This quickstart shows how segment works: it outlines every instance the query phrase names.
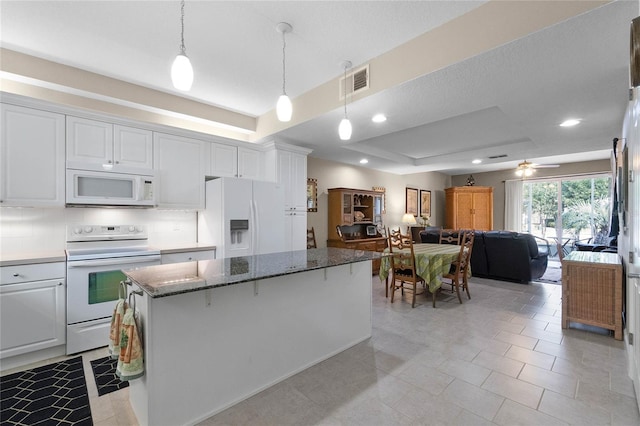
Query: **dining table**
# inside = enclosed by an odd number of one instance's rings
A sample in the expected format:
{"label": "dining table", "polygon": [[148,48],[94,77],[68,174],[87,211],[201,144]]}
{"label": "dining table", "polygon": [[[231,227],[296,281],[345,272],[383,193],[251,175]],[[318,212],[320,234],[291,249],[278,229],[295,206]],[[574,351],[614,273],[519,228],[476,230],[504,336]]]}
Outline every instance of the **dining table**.
{"label": "dining table", "polygon": [[[442,276],[449,272],[451,264],[456,260],[460,250],[460,246],[452,244],[441,244],[423,243],[413,245],[417,275],[424,279],[425,283],[429,286],[429,290],[432,294],[442,286]],[[379,275],[380,280],[386,282],[389,275],[390,263],[389,248],[384,251],[387,255],[382,257],[380,266]],[[410,248],[400,250],[400,252],[410,253]]]}

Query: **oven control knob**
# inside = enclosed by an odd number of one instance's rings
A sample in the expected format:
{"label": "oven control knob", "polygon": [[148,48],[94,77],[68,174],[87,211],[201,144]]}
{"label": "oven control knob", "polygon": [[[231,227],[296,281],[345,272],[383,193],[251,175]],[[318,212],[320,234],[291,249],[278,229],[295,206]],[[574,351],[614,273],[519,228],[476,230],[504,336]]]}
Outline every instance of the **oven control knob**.
{"label": "oven control knob", "polygon": [[78,227],[76,227],[73,229],[73,233],[76,234],[81,234],[82,232],[82,228]]}
{"label": "oven control knob", "polygon": [[136,228],[133,226],[129,226],[128,229],[129,232],[131,233],[135,232]]}
{"label": "oven control knob", "polygon": [[136,227],[136,231],[138,232],[142,232],[142,228],[140,227]]}
{"label": "oven control knob", "polygon": [[93,229],[91,229],[93,228],[88,226],[84,228],[84,232],[87,233],[91,233]]}

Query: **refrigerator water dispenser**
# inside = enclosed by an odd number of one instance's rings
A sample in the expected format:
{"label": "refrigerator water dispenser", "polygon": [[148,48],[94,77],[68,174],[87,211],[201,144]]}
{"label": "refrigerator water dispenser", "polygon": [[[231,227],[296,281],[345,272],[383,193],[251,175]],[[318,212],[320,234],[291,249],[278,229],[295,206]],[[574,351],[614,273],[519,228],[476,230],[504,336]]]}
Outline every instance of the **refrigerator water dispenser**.
{"label": "refrigerator water dispenser", "polygon": [[249,231],[249,220],[244,219],[242,220],[230,220],[230,229],[231,245],[242,245],[243,240],[248,241]]}

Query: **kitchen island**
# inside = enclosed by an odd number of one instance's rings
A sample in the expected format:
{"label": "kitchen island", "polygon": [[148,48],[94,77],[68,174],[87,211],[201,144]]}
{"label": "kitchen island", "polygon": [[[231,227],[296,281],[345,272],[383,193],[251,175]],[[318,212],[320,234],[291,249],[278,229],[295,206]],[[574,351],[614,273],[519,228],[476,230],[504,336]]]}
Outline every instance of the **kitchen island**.
{"label": "kitchen island", "polygon": [[155,266],[125,271],[135,290],[142,289],[142,296],[135,296],[142,331],[145,360],[145,376],[130,382],[130,401],[139,422],[144,425],[170,425],[195,424],[277,383],[370,337],[372,329],[371,310],[371,261],[380,257],[379,253],[355,250],[327,248]]}

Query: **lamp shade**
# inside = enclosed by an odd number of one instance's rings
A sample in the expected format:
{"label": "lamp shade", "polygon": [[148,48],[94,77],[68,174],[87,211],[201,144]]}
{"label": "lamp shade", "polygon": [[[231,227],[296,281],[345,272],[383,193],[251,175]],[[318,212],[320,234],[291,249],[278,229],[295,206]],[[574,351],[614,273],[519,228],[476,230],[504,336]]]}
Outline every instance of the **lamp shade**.
{"label": "lamp shade", "polygon": [[189,91],[193,83],[194,74],[190,60],[185,54],[181,53],[176,56],[171,69],[171,76],[174,87],[179,90],[185,91]]}
{"label": "lamp shade", "polygon": [[278,99],[276,107],[276,113],[279,121],[284,122],[289,122],[292,117],[292,104],[290,98],[286,94],[282,94]]}
{"label": "lamp shade", "polygon": [[404,214],[402,218],[402,222],[410,225],[415,224],[416,224],[416,220],[413,214],[412,214],[406,213],[408,214]]}
{"label": "lamp shade", "polygon": [[341,140],[350,140],[352,133],[352,126],[348,118],[344,117],[341,121],[339,125],[338,133]]}

